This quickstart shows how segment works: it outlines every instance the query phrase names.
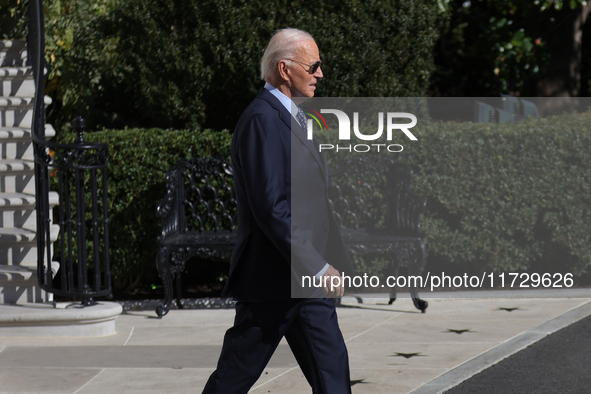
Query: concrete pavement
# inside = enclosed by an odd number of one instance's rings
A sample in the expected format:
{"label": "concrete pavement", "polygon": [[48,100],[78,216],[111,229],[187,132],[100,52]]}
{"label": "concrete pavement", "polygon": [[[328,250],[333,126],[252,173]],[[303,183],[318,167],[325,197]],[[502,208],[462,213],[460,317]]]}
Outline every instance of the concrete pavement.
{"label": "concrete pavement", "polygon": [[[364,303],[359,303],[357,298],[347,296],[338,310],[339,320],[349,351],[353,394],[404,393],[422,394],[442,392],[548,335],[591,314],[591,289],[550,290],[430,293],[420,293],[430,303],[426,314],[416,310],[407,295],[401,292],[400,297],[393,305],[387,305],[387,295],[359,295]],[[153,310],[127,311],[116,319],[117,334],[103,337],[83,338],[0,337],[0,393],[59,393],[64,394],[199,393],[215,366],[225,330],[232,325],[234,311],[230,309],[187,309],[170,311],[163,319],[157,319]],[[310,389],[285,342],[283,342],[251,393],[311,393]]]}

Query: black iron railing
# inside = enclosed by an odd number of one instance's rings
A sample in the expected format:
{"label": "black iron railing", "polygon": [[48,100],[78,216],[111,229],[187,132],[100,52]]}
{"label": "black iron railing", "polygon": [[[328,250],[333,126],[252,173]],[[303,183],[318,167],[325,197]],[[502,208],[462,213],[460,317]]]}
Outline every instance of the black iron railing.
{"label": "black iron railing", "polygon": [[[35,161],[37,222],[38,272],[39,285],[45,290],[63,297],[81,298],[83,305],[91,303],[93,297],[112,295],[109,258],[107,189],[107,171],[108,149],[107,144],[86,143],[82,133],[85,127],[84,119],[78,118],[72,123],[79,136],[73,144],[59,144],[46,141],[45,132],[44,82],[47,76],[48,68],[44,58],[44,37],[43,8],[41,0],[29,0],[29,13],[28,52],[33,71],[36,89],[32,127]],[[50,199],[57,191],[58,201],[55,209],[51,208]],[[52,261],[60,265],[57,273],[52,268]]]}

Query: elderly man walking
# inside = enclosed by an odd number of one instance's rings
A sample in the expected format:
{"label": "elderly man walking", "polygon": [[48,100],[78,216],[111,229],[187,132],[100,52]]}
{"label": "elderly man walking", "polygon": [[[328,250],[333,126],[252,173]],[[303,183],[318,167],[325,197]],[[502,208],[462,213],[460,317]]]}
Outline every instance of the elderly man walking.
{"label": "elderly man walking", "polygon": [[[347,350],[338,324],[334,299],[343,295],[343,286],[329,287],[342,272],[352,272],[352,266],[327,199],[327,171],[324,158],[312,140],[308,140],[305,115],[297,105],[314,95],[317,81],[323,77],[318,48],[312,36],[298,29],[284,29],[277,32],[269,42],[261,62],[261,77],[267,82],[242,115],[234,132],[231,150],[238,211],[238,239],[231,263],[229,278],[224,293],[237,299],[234,325],[226,333],[216,371],[211,374],[203,393],[247,393],[260,376],[282,338],[286,339],[313,392],[341,394],[351,393]],[[324,288],[302,288],[302,276],[314,276],[322,281]]]}

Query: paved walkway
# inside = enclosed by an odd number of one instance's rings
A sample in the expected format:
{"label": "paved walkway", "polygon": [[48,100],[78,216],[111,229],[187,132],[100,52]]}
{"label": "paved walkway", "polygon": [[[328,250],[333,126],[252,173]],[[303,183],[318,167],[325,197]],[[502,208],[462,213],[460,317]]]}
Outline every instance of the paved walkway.
{"label": "paved walkway", "polygon": [[[422,293],[423,298],[429,301],[428,313],[420,314],[404,294],[392,305],[387,305],[386,295],[364,295],[362,305],[354,297],[346,297],[338,311],[341,327],[349,349],[353,394],[403,393],[422,394],[442,392],[457,385],[480,371],[558,330],[591,315],[591,288],[560,291],[526,291]],[[0,338],[0,393],[61,393],[66,394],[199,393],[216,363],[225,330],[232,324],[234,310],[194,310],[173,310],[162,319],[157,319],[153,311],[130,311],[116,318],[117,334],[99,338]],[[312,392],[284,341],[251,392],[293,394]]]}

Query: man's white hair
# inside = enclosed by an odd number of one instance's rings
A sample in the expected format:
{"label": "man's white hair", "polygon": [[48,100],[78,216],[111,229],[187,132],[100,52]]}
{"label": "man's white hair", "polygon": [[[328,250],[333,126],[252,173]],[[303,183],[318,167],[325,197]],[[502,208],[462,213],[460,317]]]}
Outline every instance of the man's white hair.
{"label": "man's white hair", "polygon": [[276,66],[280,60],[294,58],[298,49],[298,43],[302,41],[314,40],[310,34],[302,30],[291,28],[286,28],[277,31],[271,39],[267,47],[261,60],[261,79],[265,80],[273,74]]}

